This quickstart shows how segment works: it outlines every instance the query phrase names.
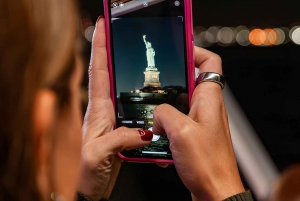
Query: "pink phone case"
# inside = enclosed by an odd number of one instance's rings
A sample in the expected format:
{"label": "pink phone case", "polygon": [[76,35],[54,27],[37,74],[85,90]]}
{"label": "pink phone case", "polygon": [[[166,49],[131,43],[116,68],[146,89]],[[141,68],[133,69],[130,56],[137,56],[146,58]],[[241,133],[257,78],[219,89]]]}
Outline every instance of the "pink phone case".
{"label": "pink phone case", "polygon": [[[191,0],[185,0],[185,17],[186,21],[185,26],[187,55],[188,88],[189,94],[189,104],[195,87],[195,77],[194,54],[194,45],[193,30],[192,9],[192,5]],[[115,106],[114,84],[113,79],[114,79],[113,72],[111,51],[110,42],[111,41],[110,34],[110,23],[109,14],[109,5],[107,1],[111,0],[104,0],[104,5],[106,33],[106,42],[108,61],[108,65],[110,77],[111,98]],[[138,158],[129,158],[125,156],[118,152],[118,156],[122,159],[126,161],[139,162],[162,163],[169,164],[173,164],[173,160],[165,159],[160,159]]]}

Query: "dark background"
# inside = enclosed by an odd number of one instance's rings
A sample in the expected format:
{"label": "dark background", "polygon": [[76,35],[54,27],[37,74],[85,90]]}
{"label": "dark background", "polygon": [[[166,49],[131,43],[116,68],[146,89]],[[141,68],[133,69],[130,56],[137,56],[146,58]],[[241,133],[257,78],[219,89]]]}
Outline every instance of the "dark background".
{"label": "dark background", "polygon": [[[299,96],[300,92],[299,76],[300,70],[300,46],[290,42],[283,45],[267,47],[263,47],[231,45],[226,47],[215,45],[206,48],[222,56],[223,70],[228,84],[232,90],[260,138],[280,171],[295,163],[300,163],[300,100]],[[193,0],[193,12],[194,26],[202,26],[206,28],[213,26],[236,26],[243,25],[249,27],[265,28],[286,27],[290,28],[294,25],[300,23],[300,0],[246,0],[242,1],[234,0]],[[111,201],[140,200],[191,200],[190,195],[179,179],[173,166],[164,169],[152,164],[137,164],[124,162],[117,182],[111,197]],[[82,17],[90,18],[94,23],[99,15],[103,14],[102,0],[81,0]],[[88,66],[90,44],[87,43],[86,58]]]}

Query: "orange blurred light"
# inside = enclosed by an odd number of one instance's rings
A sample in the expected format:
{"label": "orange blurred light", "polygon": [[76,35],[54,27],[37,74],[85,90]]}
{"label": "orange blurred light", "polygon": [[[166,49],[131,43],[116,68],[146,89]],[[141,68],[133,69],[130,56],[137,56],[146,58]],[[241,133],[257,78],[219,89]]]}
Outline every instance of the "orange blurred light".
{"label": "orange blurred light", "polygon": [[266,40],[266,36],[265,31],[264,31],[260,29],[254,29],[250,32],[249,36],[249,40],[251,44],[258,46],[263,45]]}
{"label": "orange blurred light", "polygon": [[277,35],[275,31],[272,29],[268,28],[264,30],[266,36],[266,40],[265,40],[264,44],[268,46],[273,45],[275,45],[277,39]]}
{"label": "orange blurred light", "polygon": [[256,38],[256,34],[257,36],[258,29],[255,29],[251,31],[249,35],[249,40],[251,44],[256,45],[257,45]]}

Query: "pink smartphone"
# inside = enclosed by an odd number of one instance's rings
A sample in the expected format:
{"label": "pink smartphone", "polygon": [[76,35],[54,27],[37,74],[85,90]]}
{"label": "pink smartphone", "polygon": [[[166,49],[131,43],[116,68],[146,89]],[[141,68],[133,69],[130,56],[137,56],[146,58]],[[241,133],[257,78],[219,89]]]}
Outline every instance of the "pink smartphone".
{"label": "pink smartphone", "polygon": [[[116,127],[124,126],[132,128],[139,128],[152,130],[153,126],[153,111],[157,105],[165,103],[169,104],[173,106],[183,113],[188,114],[190,101],[195,85],[195,74],[193,50],[193,40],[192,9],[191,0],[104,0],[106,26],[108,61],[110,75],[111,93],[111,97],[115,106],[116,118]],[[152,141],[149,145],[136,149],[124,151],[119,153],[119,157],[127,161],[165,163],[173,163],[172,155],[170,150],[167,135],[154,135]]]}

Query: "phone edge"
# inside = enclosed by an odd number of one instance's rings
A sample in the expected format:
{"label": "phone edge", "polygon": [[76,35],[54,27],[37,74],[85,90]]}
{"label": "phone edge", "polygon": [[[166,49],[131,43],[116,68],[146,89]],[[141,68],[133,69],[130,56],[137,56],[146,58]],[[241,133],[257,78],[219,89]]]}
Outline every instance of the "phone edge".
{"label": "phone edge", "polygon": [[[190,104],[195,85],[195,79],[194,52],[194,48],[193,27],[192,8],[192,4],[191,0],[185,0],[185,20],[186,18],[185,26],[186,42],[187,70],[188,88],[189,108]],[[110,42],[111,41],[110,34],[110,23],[108,2],[109,0],[103,0],[104,6],[105,21],[106,35],[106,44],[107,52],[108,66],[110,82],[110,94],[114,107],[116,103],[115,100],[114,88],[112,62]],[[171,159],[161,159],[139,158],[130,158],[123,155],[119,152],[117,154],[120,159],[130,162],[153,163],[173,164],[175,162]],[[113,128],[116,129],[116,123]]]}

